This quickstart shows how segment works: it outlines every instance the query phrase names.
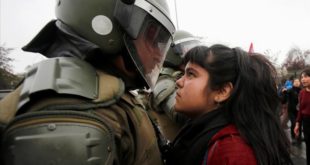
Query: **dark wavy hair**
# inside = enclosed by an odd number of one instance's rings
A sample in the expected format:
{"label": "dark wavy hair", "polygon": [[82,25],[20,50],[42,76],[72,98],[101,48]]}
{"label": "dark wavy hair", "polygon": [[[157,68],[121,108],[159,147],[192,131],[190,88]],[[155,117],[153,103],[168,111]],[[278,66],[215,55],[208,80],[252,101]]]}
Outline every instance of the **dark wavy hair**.
{"label": "dark wavy hair", "polygon": [[[300,77],[303,73],[304,75],[310,76],[310,67],[308,67],[302,70],[302,72],[300,73]],[[300,78],[301,78],[301,77]]]}
{"label": "dark wavy hair", "polygon": [[220,89],[227,83],[231,82],[233,85],[233,90],[230,97],[224,102],[220,104],[225,107],[231,120],[236,126],[241,135],[254,150],[258,164],[263,165],[293,164],[290,158],[290,143],[283,129],[280,124],[279,114],[277,109],[279,102],[276,86],[276,71],[271,62],[262,55],[257,53],[248,53],[239,48],[231,48],[218,44],[210,47],[203,46],[199,46],[192,49],[186,54],[184,62],[189,62],[197,64],[205,69],[209,74],[209,83],[212,90]]}

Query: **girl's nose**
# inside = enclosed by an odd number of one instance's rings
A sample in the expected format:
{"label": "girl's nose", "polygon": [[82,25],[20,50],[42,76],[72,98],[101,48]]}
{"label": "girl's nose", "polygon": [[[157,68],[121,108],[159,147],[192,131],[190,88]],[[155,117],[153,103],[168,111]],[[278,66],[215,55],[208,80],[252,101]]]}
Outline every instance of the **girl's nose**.
{"label": "girl's nose", "polygon": [[176,86],[177,88],[181,88],[183,85],[184,74],[183,76],[179,78],[176,82]]}

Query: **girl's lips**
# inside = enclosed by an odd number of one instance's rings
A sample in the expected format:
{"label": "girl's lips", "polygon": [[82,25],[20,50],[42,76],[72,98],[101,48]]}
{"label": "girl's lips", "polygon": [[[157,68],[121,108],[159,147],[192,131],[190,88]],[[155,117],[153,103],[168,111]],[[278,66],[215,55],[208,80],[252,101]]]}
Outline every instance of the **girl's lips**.
{"label": "girl's lips", "polygon": [[180,94],[177,90],[176,95],[176,97],[180,97]]}

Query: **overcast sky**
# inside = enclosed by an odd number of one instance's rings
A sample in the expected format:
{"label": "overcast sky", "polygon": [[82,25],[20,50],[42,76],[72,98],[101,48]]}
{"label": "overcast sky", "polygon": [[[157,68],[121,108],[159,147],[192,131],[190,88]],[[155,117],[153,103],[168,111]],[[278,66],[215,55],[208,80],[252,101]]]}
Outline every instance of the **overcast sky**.
{"label": "overcast sky", "polygon": [[[310,49],[310,0],[176,0],[177,11],[173,0],[168,0],[171,8],[171,15],[175,24],[178,25],[179,29],[185,30],[190,32],[197,36],[204,37],[207,44],[220,43],[233,47],[238,46],[248,51],[250,43],[253,42],[255,51],[263,53],[264,51],[269,50],[274,53],[280,53],[282,58],[290,48],[294,46],[298,46],[303,50]],[[0,44],[5,44],[5,46],[15,48],[11,55],[15,60],[13,67],[15,73],[23,72],[26,66],[30,65],[43,59],[41,55],[30,53],[24,53],[19,49],[29,42],[47,22],[54,18],[54,8],[56,0],[0,0]],[[176,14],[176,10],[178,21],[176,21]]]}

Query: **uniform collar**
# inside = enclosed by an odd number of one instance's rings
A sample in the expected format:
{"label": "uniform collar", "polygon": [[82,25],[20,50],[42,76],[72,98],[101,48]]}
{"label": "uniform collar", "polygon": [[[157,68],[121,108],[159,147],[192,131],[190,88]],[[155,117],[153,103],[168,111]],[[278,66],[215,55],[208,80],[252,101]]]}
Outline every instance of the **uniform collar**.
{"label": "uniform collar", "polygon": [[94,52],[98,53],[99,47],[96,45],[82,38],[76,34],[65,24],[58,20],[51,20],[27,45],[22,48],[25,51],[39,53],[43,55],[48,58],[63,56],[70,57],[77,57],[81,59],[85,59],[88,55]]}

